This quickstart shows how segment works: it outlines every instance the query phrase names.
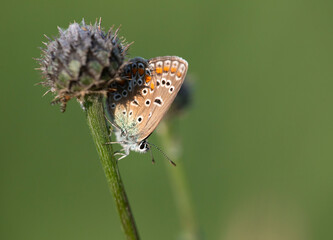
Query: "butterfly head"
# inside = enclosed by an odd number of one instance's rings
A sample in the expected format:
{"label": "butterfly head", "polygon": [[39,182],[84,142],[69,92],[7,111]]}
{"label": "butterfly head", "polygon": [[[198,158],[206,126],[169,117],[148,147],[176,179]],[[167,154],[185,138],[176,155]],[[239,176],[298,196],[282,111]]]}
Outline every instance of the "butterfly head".
{"label": "butterfly head", "polygon": [[149,149],[149,145],[146,141],[146,139],[143,140],[138,142],[134,135],[131,135],[131,133],[125,132],[124,129],[116,129],[115,133],[117,141],[120,143],[124,150],[127,156],[131,150],[132,151],[143,153],[147,152],[150,148]]}

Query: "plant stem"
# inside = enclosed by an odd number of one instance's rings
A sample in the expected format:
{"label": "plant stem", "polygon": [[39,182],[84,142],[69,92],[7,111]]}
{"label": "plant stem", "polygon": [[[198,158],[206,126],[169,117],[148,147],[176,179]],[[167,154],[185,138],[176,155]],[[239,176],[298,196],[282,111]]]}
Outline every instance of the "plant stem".
{"label": "plant stem", "polygon": [[86,100],[85,104],[86,110],[87,121],[92,134],[93,139],[95,143],[109,187],[113,195],[115,201],[122,225],[123,230],[128,240],[135,240],[139,239],[138,231],[137,230],[132,212],[128,201],[123,183],[119,172],[117,159],[114,156],[112,146],[104,143],[110,142],[110,138],[108,132],[105,117],[102,97],[96,97],[92,97]]}
{"label": "plant stem", "polygon": [[163,145],[167,151],[168,155],[172,157],[172,160],[176,162],[177,166],[173,167],[168,166],[167,168],[170,182],[176,204],[179,214],[180,222],[182,227],[181,240],[199,240],[200,238],[197,221],[193,209],[189,191],[187,184],[186,177],[183,166],[183,162],[179,162],[181,155],[181,143],[177,139],[174,133],[172,126],[166,123],[160,128],[161,137]]}

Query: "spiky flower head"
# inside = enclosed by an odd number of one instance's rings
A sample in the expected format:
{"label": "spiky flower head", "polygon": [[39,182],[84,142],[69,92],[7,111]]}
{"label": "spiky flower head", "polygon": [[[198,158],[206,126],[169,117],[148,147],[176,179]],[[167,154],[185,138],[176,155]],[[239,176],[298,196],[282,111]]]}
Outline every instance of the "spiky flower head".
{"label": "spiky flower head", "polygon": [[59,27],[59,37],[53,39],[46,37],[49,41],[45,44],[46,48],[42,49],[42,56],[38,60],[40,64],[40,69],[45,80],[41,84],[49,88],[48,92],[52,92],[56,95],[52,103],[61,103],[61,110],[65,111],[67,101],[74,97],[82,101],[85,96],[99,94],[106,94],[110,85],[114,81],[123,80],[122,75],[126,53],[130,44],[126,45],[123,39],[118,37],[118,29],[114,31],[112,28],[106,33],[102,30],[100,22],[88,25],[83,20],[80,24],[76,23],[70,24],[68,28],[64,30]]}

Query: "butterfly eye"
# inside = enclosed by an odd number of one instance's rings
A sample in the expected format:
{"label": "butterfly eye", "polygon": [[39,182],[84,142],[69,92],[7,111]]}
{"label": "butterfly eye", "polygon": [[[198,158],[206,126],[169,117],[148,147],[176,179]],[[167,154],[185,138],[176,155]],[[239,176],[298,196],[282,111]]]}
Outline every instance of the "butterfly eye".
{"label": "butterfly eye", "polygon": [[143,151],[147,149],[148,149],[148,147],[147,143],[143,141],[143,142],[140,143],[139,148],[142,152]]}
{"label": "butterfly eye", "polygon": [[149,150],[149,146],[145,141],[141,141],[143,142],[140,142],[138,148],[139,146],[139,151],[142,152],[147,152],[145,151]]}
{"label": "butterfly eye", "polygon": [[142,151],[145,147],[145,144],[143,143],[141,143],[139,147]]}

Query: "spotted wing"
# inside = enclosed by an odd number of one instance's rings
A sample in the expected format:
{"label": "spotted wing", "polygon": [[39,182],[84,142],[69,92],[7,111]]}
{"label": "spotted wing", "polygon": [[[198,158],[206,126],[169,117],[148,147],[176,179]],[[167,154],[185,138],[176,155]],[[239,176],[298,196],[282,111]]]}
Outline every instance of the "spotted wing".
{"label": "spotted wing", "polygon": [[125,69],[125,76],[128,80],[117,82],[112,83],[110,87],[117,90],[108,94],[107,102],[106,107],[112,122],[134,142],[138,142],[136,138],[139,132],[140,131],[138,127],[143,121],[144,117],[140,117],[137,112],[142,112],[142,108],[144,108],[144,101],[142,93],[141,94],[143,88],[146,88],[145,83],[148,78],[150,79],[150,73],[148,69],[148,64],[147,60],[138,57],[130,60]]}
{"label": "spotted wing", "polygon": [[[137,140],[141,141],[148,137],[152,133],[166,113],[170,107],[182,85],[186,75],[188,67],[187,61],[177,56],[166,56],[160,57],[153,58],[148,61],[149,67],[151,71],[152,77],[151,81],[145,83],[145,88],[141,88],[141,94],[139,100],[140,107],[136,117],[142,117],[142,122],[138,126],[138,133]],[[144,107],[141,105],[144,104]]]}

